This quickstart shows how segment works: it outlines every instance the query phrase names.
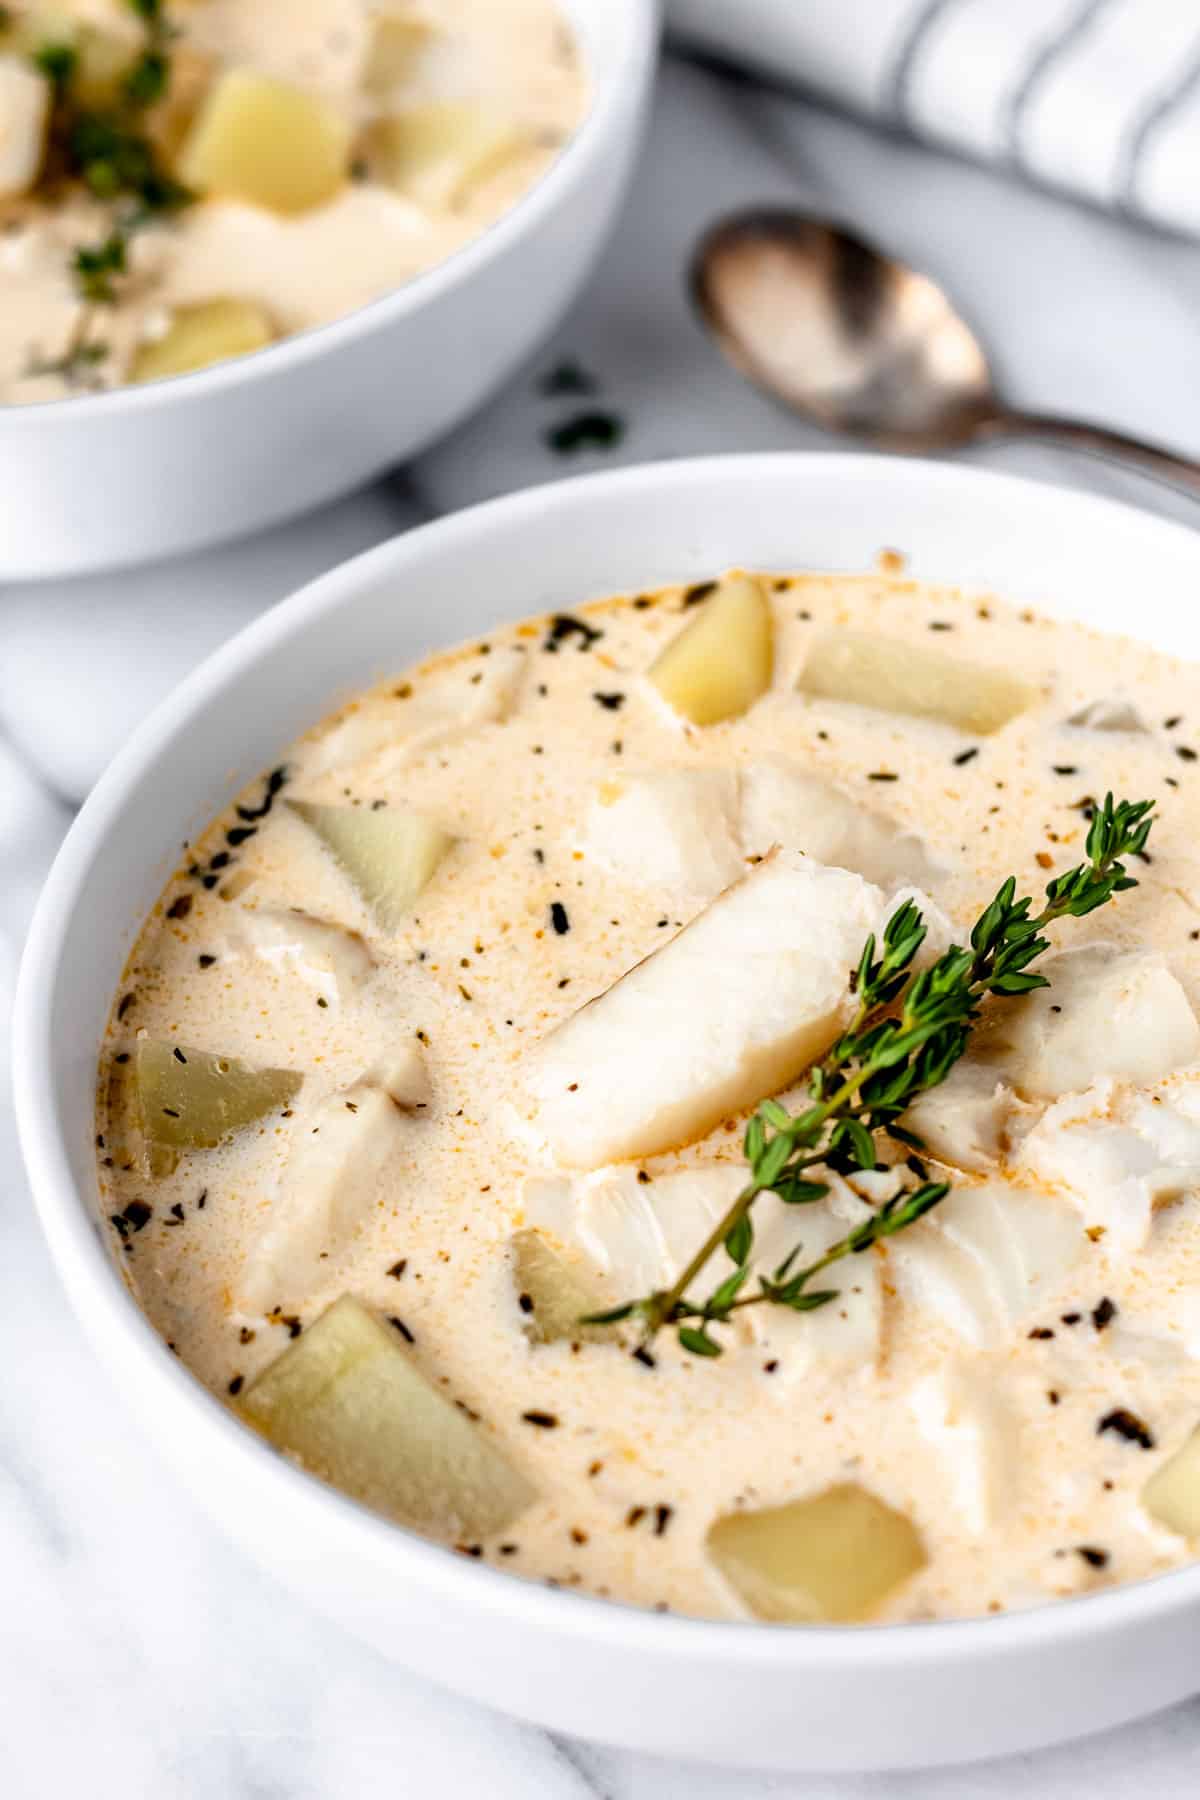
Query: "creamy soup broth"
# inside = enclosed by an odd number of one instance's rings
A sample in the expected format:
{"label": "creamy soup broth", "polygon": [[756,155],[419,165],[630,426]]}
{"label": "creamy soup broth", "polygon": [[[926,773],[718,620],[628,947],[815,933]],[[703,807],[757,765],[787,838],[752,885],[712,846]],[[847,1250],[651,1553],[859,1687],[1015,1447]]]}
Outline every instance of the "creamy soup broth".
{"label": "creamy soup broth", "polygon": [[[920,1551],[884,1595],[854,1614],[898,1621],[1002,1611],[1161,1572],[1189,1559],[1189,1540],[1148,1511],[1143,1490],[1200,1421],[1200,1102],[1194,1008],[1200,999],[1200,874],[1195,847],[1196,672],[1146,646],[884,573],[761,577],[774,656],[768,688],[741,715],[698,727],[665,704],[646,671],[728,584],[621,597],[507,628],[388,680],[310,732],[196,842],[136,941],[107,1032],[97,1121],[103,1212],[136,1299],[188,1369],[233,1408],[342,1294],[374,1311],[402,1354],[523,1479],[530,1497],[490,1534],[415,1521],[463,1550],[525,1576],[640,1605],[714,1617],[799,1616],[754,1600],[710,1551],[713,1523],[852,1484],[910,1524]],[[730,880],[762,880],[763,856],[801,853],[827,796],[882,834],[846,850],[886,891],[917,886],[947,933],[965,931],[1008,874],[1031,894],[1082,857],[1091,806],[1108,790],[1158,802],[1151,854],[1134,869],[1140,885],[1090,917],[1051,928],[1056,947],[1104,946],[1061,991],[1079,1008],[1116,967],[1135,971],[1064,1077],[1040,1040],[988,1036],[967,1060],[974,1087],[948,1087],[922,1121],[928,1167],[956,1183],[953,1197],[902,1236],[835,1270],[840,1302],[810,1319],[761,1316],[726,1333],[719,1361],[686,1354],[665,1331],[643,1362],[625,1326],[540,1341],[512,1244],[531,1231],[611,1305],[669,1277],[704,1234],[704,1209],[737,1191],[745,1110],[676,1148],[566,1167],[530,1076],[549,1034],[700,916]],[[847,630],[1004,673],[1025,692],[1015,716],[986,733],[796,690]],[[140,1044],[212,1052],[303,1077],[263,1115],[212,1149],[149,1148],[132,1091]],[[385,925],[297,801],[389,818],[412,810],[453,840],[407,912]],[[381,1146],[350,1151],[335,1212],[305,1215],[304,1170],[339,1108],[376,1103],[378,1081],[392,1084]],[[1147,1055],[1111,1082],[1129,992],[1147,979]],[[783,1220],[792,1241],[829,1242],[828,1209],[870,1206],[842,1184],[833,1200]],[[333,934],[296,945],[292,907]],[[590,1116],[608,1123],[621,1101],[601,1082]],[[656,1021],[648,1015],[629,1058],[654,1052]],[[408,1521],[413,1510],[372,1489],[369,1499]]]}

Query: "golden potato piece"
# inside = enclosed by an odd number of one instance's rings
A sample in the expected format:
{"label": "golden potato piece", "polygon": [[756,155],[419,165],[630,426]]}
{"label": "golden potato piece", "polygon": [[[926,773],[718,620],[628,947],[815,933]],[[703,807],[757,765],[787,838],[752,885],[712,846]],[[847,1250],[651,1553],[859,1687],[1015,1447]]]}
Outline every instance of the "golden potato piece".
{"label": "golden potato piece", "polygon": [[514,1289],[517,1294],[526,1333],[534,1342],[545,1343],[563,1339],[578,1340],[599,1335],[611,1335],[611,1328],[586,1326],[580,1323],[585,1315],[601,1311],[621,1297],[602,1292],[598,1281],[588,1279],[587,1273],[554,1250],[539,1231],[527,1229],[515,1233],[510,1245]]}
{"label": "golden potato piece", "polygon": [[415,106],[378,122],[369,135],[368,153],[378,179],[393,186],[424,208],[449,208],[461,202],[473,187],[491,177],[512,157],[528,146],[528,138],[507,116],[482,101],[438,101]]}
{"label": "golden potato piece", "polygon": [[296,1458],[307,1470],[391,1517],[448,1541],[476,1540],[503,1529],[536,1498],[535,1489],[468,1416],[424,1378],[404,1349],[400,1334],[348,1294],[337,1301],[250,1385],[242,1400],[243,1415],[279,1449]]}
{"label": "golden potato piece", "polygon": [[713,1561],[755,1617],[778,1623],[828,1623],[861,1620],[874,1614],[893,1590],[925,1566],[927,1558],[919,1535],[910,1520],[855,1483],[840,1483],[804,1500],[762,1510],[733,1513],[717,1520],[708,1533],[707,1548]]}
{"label": "golden potato piece", "polygon": [[1196,1429],[1174,1455],[1159,1467],[1143,1488],[1141,1497],[1144,1508],[1160,1524],[1185,1538],[1200,1538],[1200,1429]]}
{"label": "golden potato piece", "polygon": [[201,194],[237,199],[283,215],[300,214],[329,202],[346,182],[350,162],[352,133],[350,121],[322,97],[248,69],[231,69],[218,80],[205,99],[178,155],[179,178]]}
{"label": "golden potato piece", "polygon": [[1008,673],[944,654],[920,644],[849,631],[828,633],[814,645],[799,678],[798,689],[812,697],[847,702],[877,710],[922,717],[971,734],[990,735],[1033,704],[1038,696],[1029,685]]}
{"label": "golden potato piece", "polygon": [[363,88],[372,96],[385,96],[391,93],[409,76],[418,57],[429,41],[433,28],[431,21],[415,11],[380,11],[370,20],[368,46],[363,75]]}
{"label": "golden potato piece", "polygon": [[51,85],[40,73],[17,56],[0,55],[0,200],[26,194],[37,182],[44,160],[51,104]]}
{"label": "golden potato piece", "polygon": [[702,602],[696,616],[658,656],[647,677],[670,707],[695,724],[705,726],[743,714],[770,686],[773,668],[773,629],[769,602],[759,582],[749,575],[735,574],[725,577],[710,596]]}
{"label": "golden potato piece", "polygon": [[231,298],[212,300],[176,309],[166,333],[156,341],[144,343],[135,353],[130,368],[130,380],[136,384],[194,372],[230,358],[246,355],[270,345],[276,336],[264,310],[253,302]]}
{"label": "golden potato piece", "polygon": [[290,809],[324,842],[386,931],[398,929],[455,840],[427,818],[414,812],[397,809],[372,810],[289,800]]}
{"label": "golden potato piece", "polygon": [[213,1148],[236,1132],[290,1103],[301,1087],[304,1076],[294,1071],[272,1068],[256,1068],[238,1060],[161,1041],[145,1039],[138,1043],[135,1062],[136,1091],[140,1125],[148,1150],[177,1151]]}

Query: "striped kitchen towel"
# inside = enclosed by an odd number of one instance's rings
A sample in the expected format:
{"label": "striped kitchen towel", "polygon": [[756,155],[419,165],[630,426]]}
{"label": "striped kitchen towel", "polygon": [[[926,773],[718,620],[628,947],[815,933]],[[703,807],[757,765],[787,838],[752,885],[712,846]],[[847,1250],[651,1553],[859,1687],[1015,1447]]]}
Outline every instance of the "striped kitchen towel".
{"label": "striped kitchen towel", "polygon": [[667,0],[668,17],[681,39],[809,88],[880,120],[1110,207],[1186,233],[1200,235],[1200,0]]}

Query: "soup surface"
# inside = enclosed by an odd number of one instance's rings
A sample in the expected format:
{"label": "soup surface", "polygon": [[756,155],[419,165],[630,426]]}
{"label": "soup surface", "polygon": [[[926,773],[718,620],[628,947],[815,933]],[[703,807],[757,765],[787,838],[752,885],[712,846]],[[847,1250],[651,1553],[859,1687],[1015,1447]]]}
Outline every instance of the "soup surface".
{"label": "soup surface", "polygon": [[544,172],[583,115],[585,87],[575,45],[554,0],[61,0],[58,5],[0,7],[0,404],[41,401],[187,372],[345,315],[445,259],[504,213]]}
{"label": "soup surface", "polygon": [[[647,1606],[720,1617],[913,1620],[1003,1611],[1160,1572],[1188,1560],[1200,1527],[1200,962],[1200,867],[1195,846],[1196,671],[1148,648],[886,573],[742,577],[602,602],[509,627],[383,683],[313,730],[196,841],[138,938],[107,1030],[97,1124],[103,1209],[130,1285],[156,1327],[196,1376],[304,1465],[407,1524],[517,1574]],[[670,1287],[743,1188],[746,1117],[772,1092],[793,1112],[806,1104],[805,1072],[853,1018],[852,972],[865,941],[913,893],[930,929],[924,956],[961,941],[1007,876],[1029,895],[1085,859],[1090,817],[1107,791],[1157,803],[1151,848],[1128,864],[1139,885],[1048,929],[1047,990],[986,1002],[964,1058],[877,1145],[879,1168],[810,1170],[825,1191],[799,1205],[760,1195],[746,1296],[792,1252],[808,1265],[918,1180],[953,1188],[919,1223],[829,1267],[817,1285],[837,1296],[810,1313],[758,1303],[711,1327],[720,1357],[583,1317]],[[704,1295],[734,1267],[717,1250],[689,1291]]]}

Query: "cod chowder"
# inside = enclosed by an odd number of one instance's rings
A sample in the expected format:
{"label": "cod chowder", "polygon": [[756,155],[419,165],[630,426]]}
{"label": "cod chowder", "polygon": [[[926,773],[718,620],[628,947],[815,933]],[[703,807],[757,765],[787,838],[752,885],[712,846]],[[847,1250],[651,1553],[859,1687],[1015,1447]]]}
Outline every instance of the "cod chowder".
{"label": "cod chowder", "polygon": [[777,1622],[914,1621],[1009,1611],[1180,1566],[1200,1539],[1200,882],[1195,669],[1137,645],[891,572],[857,576],[743,574],[600,602],[501,629],[365,692],[294,745],[191,845],[131,953],[102,1048],[96,1142],[106,1229],[135,1297],[178,1358],[281,1452],[366,1505],[464,1554],[542,1582],[660,1610]]}
{"label": "cod chowder", "polygon": [[554,0],[59,0],[55,6],[0,4],[0,404],[33,403],[181,374],[255,350],[353,311],[444,260],[506,212],[546,170],[580,121],[587,97],[577,49]]}

